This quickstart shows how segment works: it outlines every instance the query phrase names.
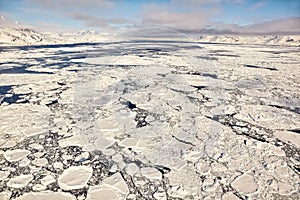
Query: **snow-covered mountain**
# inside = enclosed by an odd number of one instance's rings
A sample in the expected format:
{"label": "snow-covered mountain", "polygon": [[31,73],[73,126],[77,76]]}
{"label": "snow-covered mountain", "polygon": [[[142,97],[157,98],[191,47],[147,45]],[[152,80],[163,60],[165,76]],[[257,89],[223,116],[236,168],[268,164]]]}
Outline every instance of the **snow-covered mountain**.
{"label": "snow-covered mountain", "polygon": [[0,27],[0,46],[11,45],[36,45],[49,44],[74,43],[97,42],[102,42],[107,41],[112,39],[112,37],[106,35],[88,31],[86,32],[64,33],[59,34],[57,33],[52,33],[48,32],[44,33],[40,33],[29,28],[20,28],[4,27]]}
{"label": "snow-covered mountain", "polygon": [[51,41],[49,41],[43,37],[43,35],[31,29],[25,28],[5,28],[1,27],[0,32],[0,41],[1,45],[24,45],[37,44],[48,43]]}
{"label": "snow-covered mountain", "polygon": [[114,36],[101,33],[98,33],[94,31],[89,31],[70,32],[64,33],[59,34],[59,39],[66,42],[71,43],[77,43],[94,42],[103,42],[113,40],[113,37]]}
{"label": "snow-covered mountain", "polygon": [[198,40],[198,41],[203,42],[223,43],[238,44],[256,44],[273,45],[277,45],[296,46],[300,46],[300,36],[298,35],[254,35],[250,36],[242,35],[206,35],[204,36],[200,36]]}
{"label": "snow-covered mountain", "polygon": [[47,44],[68,43],[72,43],[95,42],[102,42],[106,41],[111,40],[111,37],[106,35],[88,31],[84,32],[66,33],[49,33],[51,32],[40,33],[29,28],[20,28],[4,27],[0,27],[0,45],[36,45]]}
{"label": "snow-covered mountain", "polygon": [[[74,43],[98,42],[113,41],[122,39],[114,36],[116,35],[105,33],[98,33],[94,31],[90,31],[70,32],[61,33],[45,32],[41,33],[34,30],[31,27],[22,25],[17,22],[6,19],[4,16],[0,16],[0,46],[7,45],[34,45],[51,44]],[[237,34],[227,34],[229,35],[215,34],[211,33],[196,38],[195,41],[206,42],[222,43],[243,44],[253,44],[276,45],[300,46],[300,35],[255,35],[249,36]],[[156,35],[162,35],[163,29],[156,29],[159,33],[155,32]],[[138,33],[141,38],[148,36],[147,35]],[[172,36],[173,32],[167,34]],[[144,29],[148,32],[150,30]]]}
{"label": "snow-covered mountain", "polygon": [[111,39],[111,36],[107,34],[99,33],[92,31],[68,32],[63,33],[45,32],[40,32],[36,31],[31,27],[23,25],[5,18],[4,16],[0,16],[0,46],[7,45],[34,45],[64,43],[72,43],[95,42],[101,42],[106,41]]}
{"label": "snow-covered mountain", "polygon": [[3,16],[0,16],[0,45],[29,45],[46,43],[50,43],[52,41],[47,40],[42,34],[35,31],[29,27],[24,25],[22,25],[18,22],[7,19]]}
{"label": "snow-covered mountain", "polygon": [[[102,42],[114,40],[118,40],[112,36],[97,33],[88,31],[84,32],[66,33],[40,33],[31,29],[26,28],[0,27],[0,45],[34,45],[68,43]],[[236,44],[254,44],[275,45],[296,46],[300,46],[300,35],[294,35],[286,36],[288,35],[256,36],[232,35],[205,35],[197,38],[196,41],[203,42],[223,43]]]}

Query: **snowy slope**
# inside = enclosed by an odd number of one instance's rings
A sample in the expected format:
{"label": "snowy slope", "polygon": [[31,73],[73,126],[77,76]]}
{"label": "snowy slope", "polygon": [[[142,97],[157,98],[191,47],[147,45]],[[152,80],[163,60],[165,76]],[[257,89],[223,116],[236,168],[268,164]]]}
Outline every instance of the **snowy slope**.
{"label": "snowy slope", "polygon": [[70,43],[74,43],[97,42],[103,42],[111,40],[113,37],[88,31],[83,32],[67,33],[60,33],[62,34],[46,32],[48,33],[40,33],[31,29],[27,28],[18,28],[4,27],[0,27],[0,46],[7,45],[36,45],[47,44]]}
{"label": "snowy slope", "polygon": [[[7,19],[0,15],[0,46],[7,45],[31,45],[54,44],[71,43],[102,42],[122,40],[122,37],[116,36],[116,38],[114,34],[103,33],[99,33],[92,31],[69,32],[61,33],[57,33],[49,32],[41,33],[32,29],[32,28]],[[275,45],[300,46],[300,35],[261,35],[259,36],[255,35],[251,36],[241,35],[221,35],[211,33],[211,34],[204,35],[196,38],[196,41],[205,42],[221,43],[244,44],[252,44]],[[146,31],[146,33],[138,32],[138,36],[141,38],[147,38],[147,33],[149,37],[149,29],[141,29]],[[164,29],[156,29],[153,35],[157,40],[157,35],[163,35]],[[172,36],[179,37],[183,37],[177,33],[179,32],[167,32],[168,38],[172,38]],[[186,36],[182,38],[187,39]]]}
{"label": "snowy slope", "polygon": [[279,45],[296,46],[300,46],[300,36],[298,35],[293,35],[289,36],[285,35],[275,35],[253,36],[233,35],[207,35],[205,36],[200,36],[199,41],[202,42],[226,43],[239,44],[254,44],[275,45]]}
{"label": "snowy slope", "polygon": [[68,32],[63,33],[47,32],[40,32],[36,31],[30,27],[8,19],[3,16],[0,16],[0,46],[7,45],[39,45],[44,44],[67,43],[72,43],[95,42],[101,42],[106,41],[111,39],[110,35],[104,34],[100,34],[93,31]]}
{"label": "snowy slope", "polygon": [[26,45],[33,44],[38,44],[44,42],[45,39],[44,38],[41,34],[34,31],[30,29],[24,28],[1,28],[0,31],[0,43],[3,45],[9,45],[13,44],[18,45],[23,45],[28,44]]}
{"label": "snowy slope", "polygon": [[29,45],[46,43],[50,43],[52,41],[50,41],[43,36],[43,34],[39,33],[36,31],[27,26],[19,24],[18,22],[7,19],[3,16],[0,16],[0,45]]}

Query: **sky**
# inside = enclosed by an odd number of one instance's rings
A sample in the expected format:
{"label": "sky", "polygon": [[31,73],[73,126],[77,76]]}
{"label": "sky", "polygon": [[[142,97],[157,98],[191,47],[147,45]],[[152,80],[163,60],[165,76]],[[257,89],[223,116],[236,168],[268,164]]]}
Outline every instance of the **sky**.
{"label": "sky", "polygon": [[183,32],[199,32],[205,30],[210,30],[246,32],[275,32],[277,31],[300,32],[300,0],[0,0],[0,15],[10,20],[17,21],[22,24],[43,31],[52,31],[56,32],[90,30],[112,33],[126,31],[143,27],[160,27],[177,30]]}

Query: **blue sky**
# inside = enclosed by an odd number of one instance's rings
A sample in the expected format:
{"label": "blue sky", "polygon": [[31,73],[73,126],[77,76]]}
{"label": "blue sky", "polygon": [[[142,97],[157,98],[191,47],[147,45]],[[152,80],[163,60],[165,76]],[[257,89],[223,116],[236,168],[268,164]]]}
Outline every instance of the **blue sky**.
{"label": "blue sky", "polygon": [[228,3],[223,3],[223,10],[225,14],[224,16],[220,16],[219,19],[222,19],[229,23],[234,23],[236,19],[238,23],[244,24],[248,24],[271,20],[278,19],[293,17],[300,17],[300,1],[296,0],[272,0],[266,1],[254,0],[244,1],[244,2],[240,4],[235,4],[227,2]]}
{"label": "blue sky", "polygon": [[126,29],[141,27],[158,26],[181,30],[189,30],[194,31],[209,27],[226,28],[238,27],[268,21],[285,18],[300,17],[300,0],[114,0],[13,0],[0,0],[0,14],[9,19],[18,21],[23,24],[29,25],[42,30],[61,31],[72,30],[94,30],[104,32],[115,32]]}

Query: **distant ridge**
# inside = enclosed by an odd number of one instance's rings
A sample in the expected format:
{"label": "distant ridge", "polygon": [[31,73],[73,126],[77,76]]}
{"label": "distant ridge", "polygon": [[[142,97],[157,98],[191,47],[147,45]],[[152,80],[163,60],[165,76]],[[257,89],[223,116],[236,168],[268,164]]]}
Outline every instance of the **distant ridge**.
{"label": "distant ridge", "polygon": [[[290,34],[248,34],[232,31],[228,29],[224,31],[211,29],[196,34],[194,33],[186,33],[161,27],[155,28],[157,27],[141,28],[133,29],[118,35],[98,33],[94,31],[86,31],[74,32],[58,33],[46,32],[40,33],[28,27],[24,27],[17,23],[10,22],[2,16],[0,18],[0,46],[13,45],[34,45],[57,44],[88,43],[126,40],[147,39],[161,39],[170,40],[179,39],[187,41],[194,41],[216,43],[243,44],[281,45],[290,46],[300,46],[300,34],[296,35]],[[282,20],[278,20],[277,25],[271,26],[264,23],[254,25],[259,27],[265,25],[269,30],[273,30],[278,24],[283,22]],[[289,27],[294,23],[296,19],[300,22],[300,18],[295,18],[294,20],[289,21]],[[294,29],[286,29],[290,31],[294,31],[298,29],[298,26]]]}
{"label": "distant ridge", "polygon": [[229,35],[222,34],[224,35],[203,35],[199,36],[196,40],[202,42],[220,43],[239,44],[255,44],[270,45],[274,45],[295,46],[300,46],[300,35],[249,35],[235,35],[227,34]]}
{"label": "distant ridge", "polygon": [[300,35],[300,17],[296,17],[292,18],[280,19],[268,21],[253,24],[244,26],[240,26],[232,24],[226,24],[228,25],[221,24],[218,26],[214,28],[214,27],[203,29],[198,31],[199,34],[214,35],[222,35],[226,34],[241,35],[248,35],[246,36],[253,35]]}

